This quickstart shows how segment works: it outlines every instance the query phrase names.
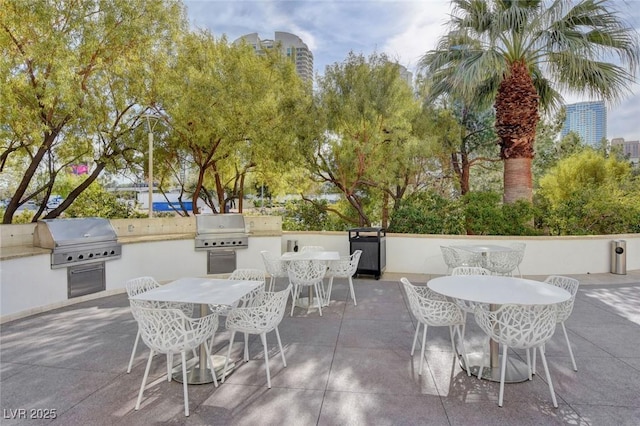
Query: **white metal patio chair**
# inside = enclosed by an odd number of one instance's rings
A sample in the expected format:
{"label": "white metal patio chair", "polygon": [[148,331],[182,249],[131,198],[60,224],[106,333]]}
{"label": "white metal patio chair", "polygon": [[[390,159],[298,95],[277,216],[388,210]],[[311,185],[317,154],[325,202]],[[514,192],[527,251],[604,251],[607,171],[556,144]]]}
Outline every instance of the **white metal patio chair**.
{"label": "white metal patio chair", "polygon": [[446,246],[440,246],[444,261],[447,266],[447,274],[450,274],[453,268],[460,266],[479,266],[481,263],[481,254],[469,251]]}
{"label": "white metal patio chair", "polygon": [[[292,287],[292,298],[291,317],[293,314],[296,302],[299,297],[302,288],[308,287],[312,286],[316,294],[315,300],[321,317],[322,315],[322,306],[324,299],[323,292],[323,280],[327,271],[327,262],[319,260],[289,260],[288,271],[289,280]],[[309,308],[312,301],[309,301]]]}
{"label": "white metal patio chair", "polygon": [[[544,351],[544,345],[552,336],[555,330],[557,315],[557,308],[556,304],[548,305],[524,305],[506,304],[501,306],[493,312],[487,306],[477,305],[475,312],[475,320],[480,327],[490,338],[501,344],[503,349],[501,370],[500,387],[498,405],[503,405],[504,386],[508,349],[526,349],[527,361],[530,381],[532,370],[530,355],[530,349],[539,348],[545,371],[546,376],[554,407],[558,406]],[[478,377],[482,378],[483,365],[479,369]],[[486,356],[486,344],[484,357]]]}
{"label": "white metal patio chair", "polygon": [[510,248],[518,253],[517,260],[517,264],[516,268],[520,277],[522,276],[519,266],[522,262],[523,261],[526,247],[526,243],[519,242],[515,242],[515,243],[508,244]]}
{"label": "white metal patio chair", "polygon": [[[579,280],[570,277],[554,275],[552,276],[548,276],[545,280],[546,283],[562,288],[570,293],[571,296],[569,300],[557,304],[558,311],[557,322],[561,325],[571,360],[574,371],[577,371],[577,367],[564,322],[568,319],[572,312],[576,295],[580,284]],[[536,373],[536,349],[534,349],[533,366],[533,372]]]}
{"label": "white metal patio chair", "polygon": [[354,290],[352,277],[356,272],[360,258],[362,254],[362,250],[355,250],[350,256],[341,256],[339,261],[330,261],[328,264],[328,270],[326,275],[329,279],[326,294],[325,305],[329,305],[331,295],[333,282],[334,278],[344,278],[348,279],[351,297],[355,306],[357,303]]}
{"label": "white metal patio chair", "polygon": [[[153,289],[158,287],[161,285],[152,277],[148,276],[144,276],[129,280],[124,284],[129,298]],[[179,309],[184,312],[186,316],[192,316],[193,312],[193,305],[188,303],[156,302],[149,301],[147,302],[142,302],[146,307],[169,308]],[[127,373],[130,373],[140,337],[140,330],[138,329],[135,341],[132,350],[129,363],[127,369]],[[168,354],[167,359],[168,366],[172,365],[172,356]]]}
{"label": "white metal patio chair", "polygon": [[[180,309],[152,308],[145,307],[132,303],[132,310],[139,326],[143,342],[150,348],[150,352],[135,408],[139,410],[148,377],[154,353],[175,354],[180,353],[182,360],[182,370],[185,416],[189,416],[189,407],[187,383],[186,358],[186,352],[195,350],[213,336],[218,326],[218,317],[215,313],[199,318],[189,318]],[[213,376],[215,388],[218,386],[217,380],[213,366],[209,363],[210,370]],[[208,360],[211,356],[208,345],[204,344]]]}
{"label": "white metal patio chair", "polygon": [[490,271],[494,275],[509,276],[513,276],[513,271],[518,270],[519,272],[519,265],[522,259],[523,253],[514,249],[509,251],[495,251],[490,253],[484,260],[484,267]]}
{"label": "white metal patio chair", "polygon": [[287,269],[287,262],[283,262],[280,258],[267,251],[261,251],[261,254],[265,268],[270,277],[268,289],[270,292],[274,290],[276,282],[278,278],[288,278]]}
{"label": "white metal patio chair", "polygon": [[[291,291],[291,284],[287,288],[278,292],[263,292],[251,302],[251,304],[245,307],[233,308],[227,316],[226,327],[231,333],[227,355],[223,372],[226,371],[231,354],[231,350],[236,332],[241,332],[247,334],[256,334],[260,335],[264,350],[265,366],[266,371],[268,388],[271,388],[267,340],[266,334],[274,330],[275,332],[284,367],[287,366],[278,327],[283,318],[288,298]],[[245,338],[244,349],[244,360],[249,362],[249,352],[247,340]],[[221,380],[224,384],[224,375]]]}
{"label": "white metal patio chair", "polygon": [[[240,298],[233,306],[225,305],[209,305],[209,309],[213,312],[217,313],[219,317],[226,317],[232,308],[250,306],[253,301],[262,293],[265,291],[266,274],[264,270],[249,268],[240,268],[234,270],[231,274],[228,279],[242,281],[242,280],[259,281],[263,283]],[[210,351],[213,347],[213,339],[210,340]],[[245,343],[248,343],[248,335],[245,333]]]}
{"label": "white metal patio chair", "polygon": [[[413,356],[421,323],[423,327],[423,333],[421,347],[421,357],[418,375],[422,375],[426,342],[427,330],[428,326],[449,326],[450,335],[453,353],[457,358],[457,351],[455,345],[455,333],[458,334],[461,351],[466,365],[469,365],[464,345],[464,315],[461,309],[454,303],[445,299],[447,298],[432,291],[427,286],[415,286],[406,278],[402,276],[401,280],[409,301],[409,306],[412,313],[418,322],[414,336],[411,352],[411,356]],[[467,374],[471,375],[468,368]]]}
{"label": "white metal patio chair", "polygon": [[[451,274],[452,276],[465,275],[491,275],[490,271],[482,267],[476,266],[461,266],[453,268]],[[464,314],[465,318],[465,325],[462,327],[466,328],[466,318],[469,313],[473,314],[478,303],[470,301],[459,299],[453,299],[456,304],[461,308]]]}

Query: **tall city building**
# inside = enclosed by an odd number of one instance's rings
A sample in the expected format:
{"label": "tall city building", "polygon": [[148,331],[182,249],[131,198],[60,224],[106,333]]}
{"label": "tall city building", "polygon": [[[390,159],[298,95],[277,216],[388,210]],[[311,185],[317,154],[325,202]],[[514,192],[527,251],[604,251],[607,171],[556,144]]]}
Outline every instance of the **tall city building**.
{"label": "tall city building", "polygon": [[564,126],[561,132],[562,137],[566,136],[569,132],[573,132],[579,135],[583,143],[588,145],[595,146],[599,145],[601,141],[607,137],[607,113],[604,101],[594,101],[592,102],[583,102],[566,105],[566,117]]}
{"label": "tall city building", "polygon": [[275,31],[275,39],[260,39],[257,33],[247,34],[236,39],[232,44],[238,44],[244,41],[249,45],[253,46],[257,53],[263,52],[268,49],[279,47],[283,53],[295,63],[297,72],[300,77],[308,81],[313,81],[313,55],[306,44],[296,35],[286,32],[281,32]]}
{"label": "tall city building", "polygon": [[628,158],[632,163],[637,165],[640,164],[640,141],[627,141],[623,138],[613,138],[611,141],[611,146],[614,147],[619,146],[622,154]]}

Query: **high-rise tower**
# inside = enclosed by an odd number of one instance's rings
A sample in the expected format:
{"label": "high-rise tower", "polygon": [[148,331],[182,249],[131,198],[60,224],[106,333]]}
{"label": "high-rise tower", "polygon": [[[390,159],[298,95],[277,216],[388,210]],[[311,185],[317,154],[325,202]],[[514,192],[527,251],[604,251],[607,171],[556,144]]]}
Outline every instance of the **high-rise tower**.
{"label": "high-rise tower", "polygon": [[232,44],[238,44],[243,41],[254,47],[255,51],[259,53],[269,49],[280,47],[283,53],[295,63],[297,72],[300,77],[308,81],[313,81],[313,55],[306,44],[296,35],[289,33],[276,31],[274,40],[260,39],[257,33],[247,34],[236,39]]}
{"label": "high-rise tower", "polygon": [[596,101],[592,102],[583,102],[566,105],[566,114],[565,123],[561,133],[562,138],[570,132],[574,132],[579,135],[585,145],[597,146],[607,135],[607,113],[604,101]]}

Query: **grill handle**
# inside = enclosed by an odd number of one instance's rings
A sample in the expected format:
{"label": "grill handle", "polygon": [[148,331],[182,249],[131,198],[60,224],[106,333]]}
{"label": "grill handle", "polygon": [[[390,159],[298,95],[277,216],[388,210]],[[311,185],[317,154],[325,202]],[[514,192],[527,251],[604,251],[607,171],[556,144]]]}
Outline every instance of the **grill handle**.
{"label": "grill handle", "polygon": [[74,269],[69,272],[72,274],[86,273],[89,272],[102,271],[104,268],[104,266],[100,265],[90,268],[82,269]]}

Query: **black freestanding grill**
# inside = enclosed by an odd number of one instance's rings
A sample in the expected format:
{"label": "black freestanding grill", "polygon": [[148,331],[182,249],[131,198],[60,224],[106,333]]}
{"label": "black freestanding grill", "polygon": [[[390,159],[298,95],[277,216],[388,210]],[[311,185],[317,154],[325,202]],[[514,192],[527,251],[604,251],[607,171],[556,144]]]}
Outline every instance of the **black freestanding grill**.
{"label": "black freestanding grill", "polygon": [[67,268],[67,277],[68,297],[71,298],[106,290],[105,269],[105,261],[121,258],[121,245],[117,241],[117,235],[110,222],[103,218],[70,218],[68,219],[46,219],[38,221],[34,232],[34,246],[44,248],[51,249],[51,269]]}
{"label": "black freestanding grill", "polygon": [[236,249],[248,248],[248,234],[246,231],[244,217],[242,214],[210,214],[196,216],[196,226],[195,249],[197,251],[207,250],[207,274],[214,274],[229,273],[236,269]]}
{"label": "black freestanding grill", "polygon": [[383,228],[355,228],[349,230],[350,254],[357,250],[362,250],[362,254],[355,274],[375,275],[375,279],[379,279],[386,267],[386,230]]}

